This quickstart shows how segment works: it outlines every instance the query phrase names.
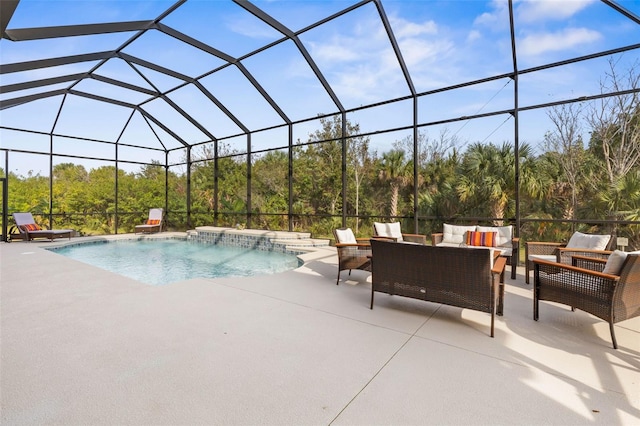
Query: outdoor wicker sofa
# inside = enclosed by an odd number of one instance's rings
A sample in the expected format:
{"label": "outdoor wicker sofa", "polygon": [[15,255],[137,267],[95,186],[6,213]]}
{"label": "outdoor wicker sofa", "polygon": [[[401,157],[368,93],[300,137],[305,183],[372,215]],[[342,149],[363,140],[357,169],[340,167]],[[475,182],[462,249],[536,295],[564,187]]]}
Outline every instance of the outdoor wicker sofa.
{"label": "outdoor wicker sofa", "polygon": [[497,237],[495,248],[500,250],[500,256],[505,257],[508,261],[511,268],[511,279],[515,279],[520,246],[519,238],[513,236],[513,226],[490,226],[468,225],[454,225],[445,223],[443,226],[443,233],[432,233],[432,245],[439,247],[454,247],[465,246],[466,238],[468,232],[479,232],[483,233],[490,232],[495,232]]}
{"label": "outdoor wicker sofa", "polygon": [[533,319],[537,321],[539,317],[539,301],[544,300],[569,305],[573,310],[580,309],[608,322],[610,330],[613,348],[617,350],[617,343],[614,331],[614,324],[640,315],[640,252],[626,253],[615,251],[606,260],[587,256],[572,256],[572,265],[538,259],[534,259],[534,296]]}
{"label": "outdoor wicker sofa", "polygon": [[376,291],[484,312],[491,313],[490,337],[494,337],[494,315],[502,315],[503,308],[504,288],[501,278],[506,262],[506,258],[494,256],[493,250],[478,250],[470,248],[450,247],[435,247],[426,245],[404,244],[381,240],[372,239],[370,243],[372,250],[372,287],[370,308],[373,309],[374,295]]}

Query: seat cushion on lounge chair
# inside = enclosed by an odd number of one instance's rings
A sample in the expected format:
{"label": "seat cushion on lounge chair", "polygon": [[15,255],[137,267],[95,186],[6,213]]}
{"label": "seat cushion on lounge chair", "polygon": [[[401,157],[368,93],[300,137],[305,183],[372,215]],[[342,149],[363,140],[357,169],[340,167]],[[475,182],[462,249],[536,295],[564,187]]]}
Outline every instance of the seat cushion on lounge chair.
{"label": "seat cushion on lounge chair", "polygon": [[357,241],[355,236],[353,232],[350,228],[345,228],[347,229],[336,229],[335,231],[338,242],[339,243],[355,244]]}
{"label": "seat cushion on lounge chair", "polygon": [[465,236],[468,231],[476,231],[476,226],[469,226],[457,225],[443,224],[443,236],[442,243],[453,244],[459,245],[465,242]]}
{"label": "seat cushion on lounge chair", "polygon": [[580,232],[575,232],[571,237],[569,241],[566,246],[566,248],[575,248],[597,250],[605,250],[611,238],[610,235],[589,234],[585,234]]}
{"label": "seat cushion on lounge chair", "polygon": [[403,242],[403,238],[401,230],[400,222],[384,223],[374,222],[374,226],[377,236],[394,238],[398,242]]}

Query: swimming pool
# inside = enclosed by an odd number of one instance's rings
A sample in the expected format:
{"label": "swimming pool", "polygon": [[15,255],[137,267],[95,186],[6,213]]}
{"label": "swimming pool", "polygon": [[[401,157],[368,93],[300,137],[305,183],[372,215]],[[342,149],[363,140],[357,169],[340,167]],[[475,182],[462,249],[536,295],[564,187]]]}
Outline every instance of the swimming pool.
{"label": "swimming pool", "polygon": [[150,285],[163,285],[193,278],[241,277],[282,272],[296,268],[302,263],[295,255],[276,252],[210,244],[206,244],[180,239],[160,239],[158,240],[123,240],[85,244],[80,244],[52,249],[59,254],[106,270],[111,271]]}

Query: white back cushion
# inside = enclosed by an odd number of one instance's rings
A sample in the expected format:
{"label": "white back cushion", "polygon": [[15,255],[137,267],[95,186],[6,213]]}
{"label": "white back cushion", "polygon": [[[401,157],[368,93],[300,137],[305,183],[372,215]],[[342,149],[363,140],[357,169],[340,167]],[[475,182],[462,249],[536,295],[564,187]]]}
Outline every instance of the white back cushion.
{"label": "white back cushion", "polygon": [[30,224],[35,224],[34,218],[30,212],[26,212],[24,213],[13,213],[14,220],[17,226],[25,225]]}
{"label": "white back cushion", "polygon": [[603,273],[615,275],[620,275],[624,262],[629,254],[640,254],[640,251],[630,252],[624,252],[619,250],[615,250],[609,256],[604,268]]}
{"label": "white back cushion", "polygon": [[457,225],[443,224],[443,243],[449,243],[460,244],[465,242],[466,231],[476,231],[476,226],[467,226]]}
{"label": "white back cushion", "polygon": [[357,243],[357,241],[353,232],[350,228],[345,228],[347,229],[337,229],[336,232],[337,242],[340,243]]}
{"label": "white back cushion", "polygon": [[497,245],[500,246],[506,245],[511,246],[512,235],[512,231],[513,227],[511,225],[507,226],[496,226],[492,227],[478,226],[476,231],[483,232],[497,232]]}
{"label": "white back cushion", "polygon": [[400,223],[398,222],[388,223],[384,223],[374,222],[375,231],[377,236],[390,237],[395,238],[397,242],[402,242],[403,240]]}
{"label": "white back cushion", "polygon": [[567,248],[577,248],[597,250],[605,250],[610,239],[610,235],[587,234],[579,232],[575,232],[570,239],[566,247]]}

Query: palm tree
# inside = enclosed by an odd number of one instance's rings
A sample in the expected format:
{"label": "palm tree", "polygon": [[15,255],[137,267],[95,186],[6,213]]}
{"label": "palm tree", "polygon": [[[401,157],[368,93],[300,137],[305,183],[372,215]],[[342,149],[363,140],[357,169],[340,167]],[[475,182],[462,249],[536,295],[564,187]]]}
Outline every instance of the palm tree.
{"label": "palm tree", "polygon": [[[513,208],[515,199],[515,159],[512,146],[505,142],[500,148],[492,144],[484,145],[477,143],[470,146],[463,159],[460,169],[458,182],[456,188],[460,201],[470,203],[477,212],[487,213],[493,218],[496,225],[500,224],[507,213],[514,214],[508,209]],[[535,164],[530,146],[525,143],[519,150],[520,172],[520,187],[528,194],[535,197],[541,197],[547,194],[549,187],[549,181],[547,176],[535,172]]]}
{"label": "palm tree", "polygon": [[400,189],[411,181],[411,162],[406,160],[404,151],[400,150],[392,150],[383,154],[381,167],[379,174],[379,179],[383,182],[387,182],[390,186],[391,194],[389,202],[389,213],[391,217],[397,216],[397,209]]}

